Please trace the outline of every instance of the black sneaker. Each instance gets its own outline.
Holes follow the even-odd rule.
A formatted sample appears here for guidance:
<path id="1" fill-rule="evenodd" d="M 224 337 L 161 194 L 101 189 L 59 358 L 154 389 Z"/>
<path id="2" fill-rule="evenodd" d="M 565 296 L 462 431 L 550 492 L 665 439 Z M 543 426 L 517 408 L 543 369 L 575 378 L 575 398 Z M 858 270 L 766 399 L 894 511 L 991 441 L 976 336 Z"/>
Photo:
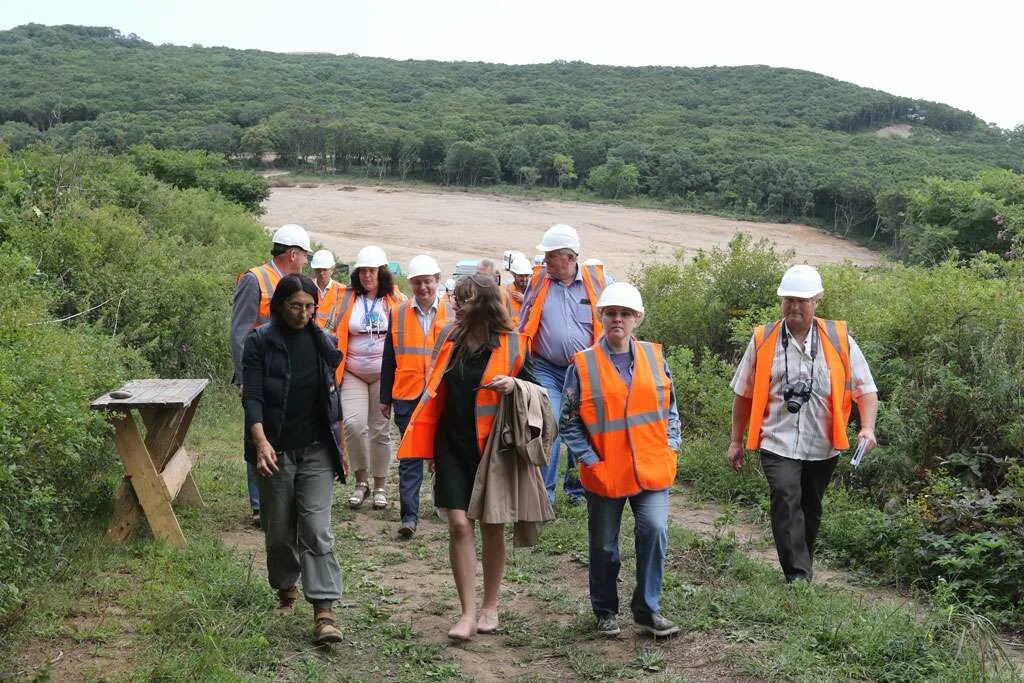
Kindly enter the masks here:
<path id="1" fill-rule="evenodd" d="M 606 616 L 599 616 L 597 619 L 597 632 L 601 635 L 607 637 L 614 637 L 619 635 L 621 631 L 617 619 L 615 615 L 608 615 Z"/>
<path id="2" fill-rule="evenodd" d="M 634 622 L 639 629 L 656 637 L 666 637 L 678 633 L 680 628 L 656 612 L 652 614 L 646 614 L 634 615 Z"/>
<path id="3" fill-rule="evenodd" d="M 259 529 L 261 528 L 261 524 L 260 511 L 258 510 L 253 510 L 251 517 L 251 523 L 254 528 Z"/>

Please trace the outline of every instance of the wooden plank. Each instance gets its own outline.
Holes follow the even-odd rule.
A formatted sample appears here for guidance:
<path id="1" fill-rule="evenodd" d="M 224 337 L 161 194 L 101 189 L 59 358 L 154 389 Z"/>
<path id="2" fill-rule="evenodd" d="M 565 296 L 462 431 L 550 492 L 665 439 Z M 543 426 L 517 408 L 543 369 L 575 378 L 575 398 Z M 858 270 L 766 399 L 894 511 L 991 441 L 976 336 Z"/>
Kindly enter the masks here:
<path id="1" fill-rule="evenodd" d="M 142 516 L 142 510 L 131 484 L 130 480 L 126 475 L 117 489 L 115 496 L 112 516 L 103 539 L 107 543 L 121 543 L 130 538 Z"/>
<path id="2" fill-rule="evenodd" d="M 115 439 L 119 453 L 136 495 L 156 538 L 180 547 L 185 545 L 185 538 L 171 506 L 171 499 L 165 486 L 155 467 L 143 441 L 134 420 L 129 417 L 115 422 Z"/>
<path id="3" fill-rule="evenodd" d="M 131 397 L 123 399 L 115 399 L 108 393 L 95 399 L 89 406 L 94 410 L 121 410 L 151 406 L 171 406 L 184 407 L 192 403 L 205 389 L 209 382 L 207 379 L 146 379 L 129 381 L 118 390 L 132 393 Z"/>
<path id="4" fill-rule="evenodd" d="M 170 499 L 172 501 L 176 498 L 186 478 L 190 472 L 193 464 L 184 447 L 178 449 L 170 459 L 166 466 L 160 474 Z"/>
<path id="5" fill-rule="evenodd" d="M 145 441 L 148 452 L 153 459 L 154 465 L 158 471 L 162 471 L 167 462 L 181 444 L 175 441 L 184 411 L 178 408 L 147 408 L 143 413 L 143 420 L 146 426 L 146 436 Z"/>
<path id="6" fill-rule="evenodd" d="M 205 505 L 194 479 L 192 472 L 189 472 L 186 476 L 185 480 L 175 502 L 182 507 L 200 507 Z"/>

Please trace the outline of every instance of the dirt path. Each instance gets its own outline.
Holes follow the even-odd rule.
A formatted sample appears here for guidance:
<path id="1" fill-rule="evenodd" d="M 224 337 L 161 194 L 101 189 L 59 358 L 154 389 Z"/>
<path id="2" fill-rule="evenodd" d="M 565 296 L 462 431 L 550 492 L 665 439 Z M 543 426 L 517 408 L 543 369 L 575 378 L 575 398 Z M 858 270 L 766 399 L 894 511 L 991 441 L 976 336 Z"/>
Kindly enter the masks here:
<path id="1" fill-rule="evenodd" d="M 383 247 L 391 259 L 406 264 L 416 253 L 432 253 L 447 273 L 458 260 L 488 256 L 499 259 L 505 249 L 519 250 L 532 256 L 544 230 L 554 223 L 568 223 L 580 231 L 583 258 L 600 257 L 615 277 L 625 280 L 630 268 L 652 261 L 669 261 L 680 248 L 691 258 L 697 250 L 725 246 L 738 231 L 771 240 L 781 249 L 795 249 L 796 261 L 817 264 L 847 260 L 866 265 L 879 263 L 879 255 L 806 225 L 746 222 L 701 215 L 577 202 L 526 200 L 470 193 L 327 184 L 310 187 L 275 187 L 265 205 L 264 225 L 275 227 L 285 223 L 301 223 L 342 262 L 352 262 L 359 248 L 371 243 Z"/>

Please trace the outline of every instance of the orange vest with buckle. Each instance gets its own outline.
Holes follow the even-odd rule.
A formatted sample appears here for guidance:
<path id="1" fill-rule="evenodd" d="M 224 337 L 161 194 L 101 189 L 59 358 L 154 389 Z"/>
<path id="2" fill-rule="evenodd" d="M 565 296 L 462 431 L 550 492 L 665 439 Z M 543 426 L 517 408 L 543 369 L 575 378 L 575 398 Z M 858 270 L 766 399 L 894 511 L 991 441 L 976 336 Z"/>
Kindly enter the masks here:
<path id="1" fill-rule="evenodd" d="M 355 304 L 358 295 L 352 287 L 346 287 L 339 297 L 337 309 L 335 334 L 338 342 L 338 347 L 343 355 L 336 372 L 336 381 L 339 387 L 343 380 L 344 370 L 347 359 L 347 352 L 349 340 L 349 327 Z M 406 299 L 396 285 L 394 291 L 390 294 L 384 297 L 385 314 L 390 316 L 390 311 Z"/>
<path id="2" fill-rule="evenodd" d="M 239 284 L 246 273 L 251 273 L 255 276 L 260 288 L 260 300 L 257 319 L 253 328 L 269 323 L 271 319 L 270 303 L 275 289 L 283 275 L 269 262 L 260 266 L 251 268 L 239 275 L 235 282 Z"/>
<path id="3" fill-rule="evenodd" d="M 585 489 L 603 497 L 612 498 L 628 497 L 644 491 L 654 491 L 668 489 L 674 483 L 677 467 L 677 454 L 668 446 L 668 419 L 671 407 L 672 391 L 671 381 L 665 372 L 662 349 L 659 344 L 632 340 L 634 361 L 632 384 L 628 387 L 611 360 L 606 345 L 601 342 L 576 354 L 573 359 L 580 381 L 579 414 L 588 434 L 589 441 L 601 460 L 593 466 L 580 465 L 580 480 Z"/>
<path id="4" fill-rule="evenodd" d="M 520 320 L 520 315 L 523 304 L 522 301 L 516 301 L 513 297 L 513 293 L 520 291 L 516 288 L 514 282 L 502 287 L 502 292 L 503 302 L 513 322 L 513 325 L 518 328 Z"/>
<path id="5" fill-rule="evenodd" d="M 542 267 L 534 270 L 527 292 L 528 296 L 523 305 L 529 305 L 529 310 L 525 325 L 521 331 L 532 340 L 539 330 L 545 301 L 553 281 L 547 275 L 546 268 Z M 605 285 L 604 268 L 598 264 L 589 266 L 579 266 L 581 270 L 583 283 L 588 296 L 592 314 L 594 333 L 592 343 L 596 342 L 603 334 L 603 327 L 600 322 L 600 316 L 597 309 L 597 303 Z"/>
<path id="6" fill-rule="evenodd" d="M 392 309 L 389 331 L 394 349 L 396 365 L 392 396 L 396 400 L 417 400 L 422 395 L 430 365 L 431 352 L 441 331 L 447 324 L 451 316 L 449 307 L 445 302 L 440 301 L 428 333 L 424 333 L 413 300 L 409 300 Z"/>
<path id="7" fill-rule="evenodd" d="M 830 375 L 832 425 L 831 441 L 834 449 L 843 450 L 850 448 L 846 431 L 852 404 L 852 376 L 850 366 L 850 351 L 847 322 L 815 318 L 822 350 Z M 747 440 L 747 450 L 757 450 L 760 444 L 762 423 L 768 407 L 772 368 L 783 321 L 777 321 L 765 326 L 759 326 L 755 329 L 754 338 L 756 354 L 755 359 L 754 384 Z"/>
<path id="8" fill-rule="evenodd" d="M 433 459 L 436 434 L 445 403 L 447 388 L 442 381 L 453 355 L 455 345 L 449 337 L 455 326 L 452 324 L 443 329 L 439 336 L 427 385 L 413 414 L 396 456 L 400 459 Z M 481 379 L 481 385 L 487 384 L 499 375 L 516 376 L 524 364 L 528 348 L 528 340 L 521 334 L 513 332 L 498 334 L 499 346 L 493 349 Z M 496 418 L 502 394 L 485 388 L 476 391 L 475 422 L 479 453 L 483 452 L 492 426 Z"/>
<path id="9" fill-rule="evenodd" d="M 333 334 L 336 334 L 337 321 L 336 317 L 340 311 L 339 301 L 346 288 L 345 286 L 332 279 L 328 283 L 327 291 L 319 300 L 316 317 L 317 324 L 322 328 Z"/>

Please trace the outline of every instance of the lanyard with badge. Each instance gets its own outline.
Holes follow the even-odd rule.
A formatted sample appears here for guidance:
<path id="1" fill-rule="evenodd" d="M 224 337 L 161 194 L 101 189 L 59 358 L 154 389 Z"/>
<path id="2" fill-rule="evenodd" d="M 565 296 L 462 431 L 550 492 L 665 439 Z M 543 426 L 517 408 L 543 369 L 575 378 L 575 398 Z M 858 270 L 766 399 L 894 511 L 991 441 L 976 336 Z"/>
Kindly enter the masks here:
<path id="1" fill-rule="evenodd" d="M 386 333 L 384 316 L 381 312 L 377 310 L 377 305 L 380 299 L 374 299 L 372 303 L 368 303 L 368 298 L 363 296 L 363 309 L 364 315 L 362 327 L 362 332 L 369 335 L 373 338 L 381 337 Z"/>

